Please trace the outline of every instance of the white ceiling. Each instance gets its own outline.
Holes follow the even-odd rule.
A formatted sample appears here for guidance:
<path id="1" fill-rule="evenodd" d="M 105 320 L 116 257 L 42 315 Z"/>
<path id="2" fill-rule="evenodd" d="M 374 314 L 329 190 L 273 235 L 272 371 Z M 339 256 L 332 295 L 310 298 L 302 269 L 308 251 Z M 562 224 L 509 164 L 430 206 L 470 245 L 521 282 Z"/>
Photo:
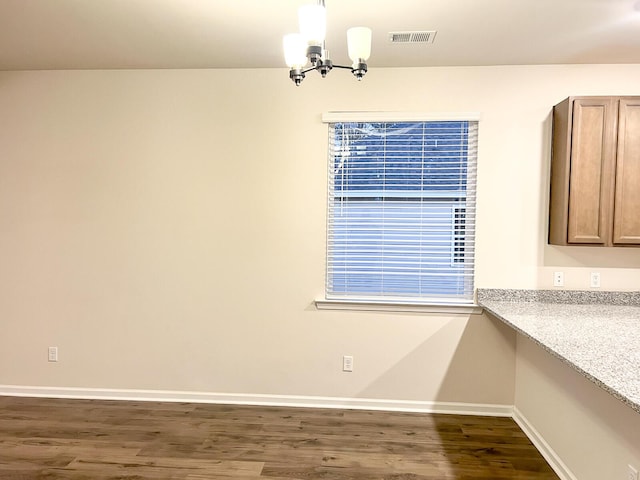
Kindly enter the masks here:
<path id="1" fill-rule="evenodd" d="M 285 67 L 281 47 L 282 35 L 297 30 L 297 6 L 314 0 L 0 0 L 0 70 L 49 69 L 184 68 L 222 68 Z M 335 63 L 347 64 L 345 31 L 349 26 L 365 25 L 374 29 L 370 67 L 537 64 L 640 63 L 640 0 L 326 0 L 329 28 L 327 42 Z M 435 43 L 427 45 L 401 45 L 388 43 L 388 31 L 437 30 Z"/>

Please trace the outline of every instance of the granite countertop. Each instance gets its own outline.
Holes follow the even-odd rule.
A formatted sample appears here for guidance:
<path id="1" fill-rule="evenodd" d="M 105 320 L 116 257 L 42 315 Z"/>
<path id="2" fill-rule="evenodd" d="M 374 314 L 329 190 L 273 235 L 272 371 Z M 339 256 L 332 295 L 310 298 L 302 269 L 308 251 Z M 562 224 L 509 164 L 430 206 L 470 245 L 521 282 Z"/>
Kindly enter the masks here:
<path id="1" fill-rule="evenodd" d="M 569 365 L 581 374 L 635 410 L 640 414 L 640 292 L 610 292 L 534 290 L 506 290 L 478 289 L 478 303 L 489 312 Z"/>

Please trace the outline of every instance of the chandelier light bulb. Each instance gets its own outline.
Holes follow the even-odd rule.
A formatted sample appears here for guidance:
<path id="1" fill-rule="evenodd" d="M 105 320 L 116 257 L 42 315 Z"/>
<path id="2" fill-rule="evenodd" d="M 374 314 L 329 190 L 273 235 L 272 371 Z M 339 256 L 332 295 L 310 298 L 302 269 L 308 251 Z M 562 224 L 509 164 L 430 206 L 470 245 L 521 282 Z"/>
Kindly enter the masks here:
<path id="1" fill-rule="evenodd" d="M 324 6 L 320 5 L 303 5 L 298 9 L 299 27 L 301 33 L 308 43 L 310 45 L 322 45 L 325 40 L 326 34 L 326 10 Z"/>
<path id="2" fill-rule="evenodd" d="M 304 37 L 298 33 L 294 33 L 283 36 L 283 45 L 286 65 L 291 69 L 302 69 L 307 63 L 306 48 L 307 50 L 307 43 Z"/>
<path id="3" fill-rule="evenodd" d="M 348 54 L 353 63 L 356 64 L 369 59 L 371 52 L 371 44 L 372 32 L 370 28 L 366 27 L 352 27 L 347 32 Z"/>

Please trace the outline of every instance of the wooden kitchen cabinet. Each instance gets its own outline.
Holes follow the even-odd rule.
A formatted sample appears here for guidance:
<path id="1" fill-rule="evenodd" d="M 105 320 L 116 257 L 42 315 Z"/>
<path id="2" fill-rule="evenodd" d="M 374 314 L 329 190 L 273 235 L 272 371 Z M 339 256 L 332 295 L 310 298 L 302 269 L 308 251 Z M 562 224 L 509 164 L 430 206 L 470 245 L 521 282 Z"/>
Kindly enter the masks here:
<path id="1" fill-rule="evenodd" d="M 549 220 L 549 243 L 559 245 L 640 246 L 640 97 L 570 97 L 554 107 Z"/>

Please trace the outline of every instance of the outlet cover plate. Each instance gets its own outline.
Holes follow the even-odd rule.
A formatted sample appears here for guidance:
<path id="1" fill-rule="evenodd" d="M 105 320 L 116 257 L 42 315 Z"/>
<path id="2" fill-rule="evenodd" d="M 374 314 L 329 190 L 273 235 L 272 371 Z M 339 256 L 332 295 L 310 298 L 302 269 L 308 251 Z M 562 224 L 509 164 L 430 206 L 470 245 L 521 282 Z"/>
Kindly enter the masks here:
<path id="1" fill-rule="evenodd" d="M 352 372 L 353 370 L 353 356 L 348 355 L 344 355 L 346 356 L 343 356 L 343 371 L 346 372 Z"/>

